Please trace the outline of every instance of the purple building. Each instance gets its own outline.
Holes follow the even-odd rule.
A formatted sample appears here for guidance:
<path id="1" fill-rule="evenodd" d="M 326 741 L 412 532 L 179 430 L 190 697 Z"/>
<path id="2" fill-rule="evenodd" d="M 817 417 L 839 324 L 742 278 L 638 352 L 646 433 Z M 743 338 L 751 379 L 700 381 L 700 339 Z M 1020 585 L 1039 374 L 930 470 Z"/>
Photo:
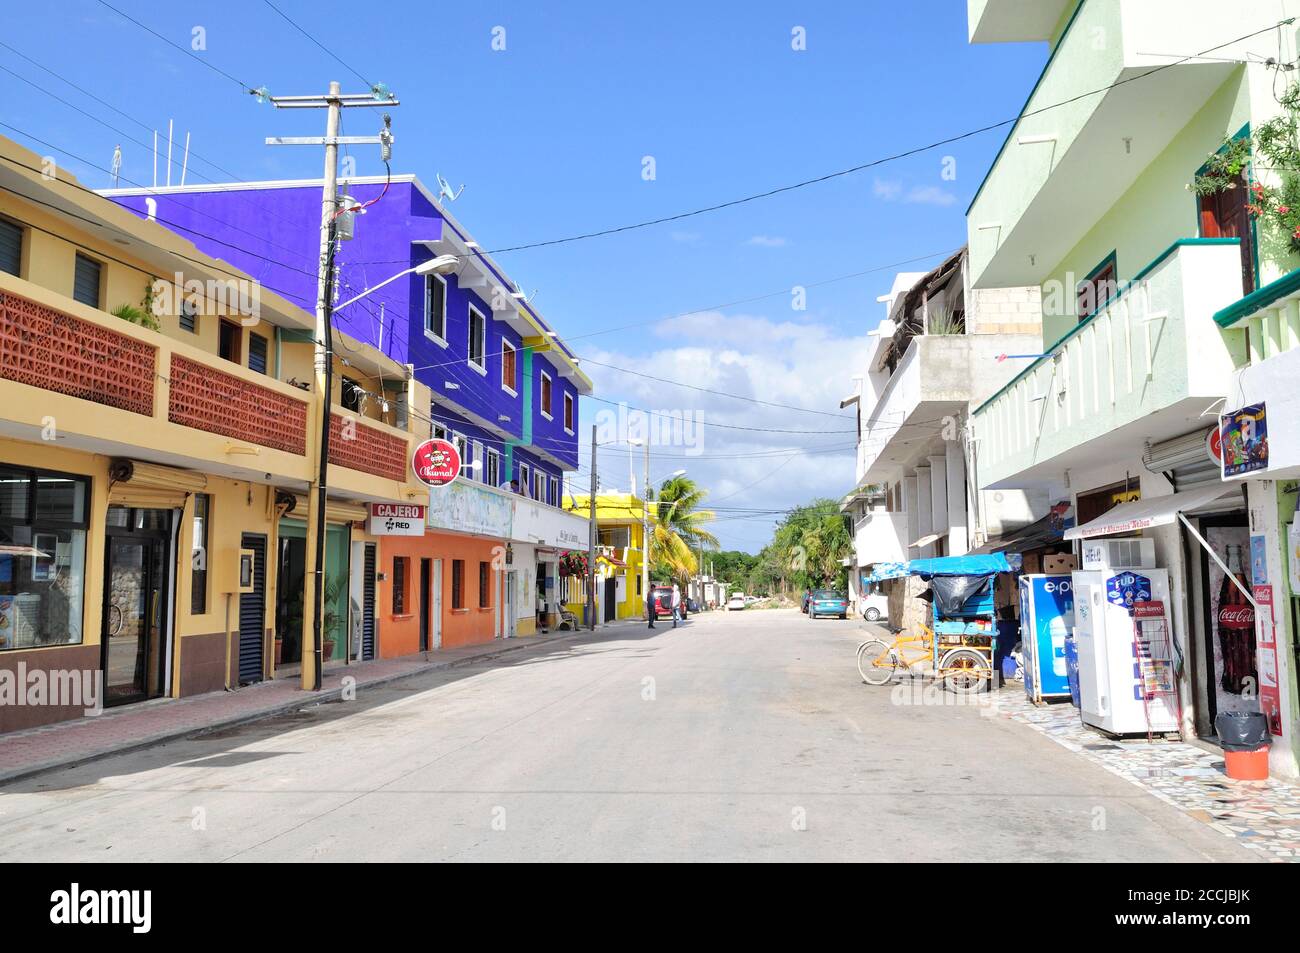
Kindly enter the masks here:
<path id="1" fill-rule="evenodd" d="M 518 481 L 522 492 L 542 502 L 559 506 L 564 472 L 577 469 L 578 398 L 593 388 L 574 356 L 510 280 L 414 175 L 394 176 L 386 190 L 383 177 L 355 178 L 340 187 L 359 204 L 379 199 L 355 217 L 355 237 L 338 245 L 336 302 L 344 302 L 402 272 L 440 255 L 455 255 L 460 261 L 452 275 L 407 275 L 334 312 L 334 327 L 411 367 L 417 379 L 431 387 L 434 403 L 427 409 L 432 433 L 458 442 L 465 462 L 479 465 L 466 473 L 495 487 Z M 309 313 L 315 310 L 322 182 L 316 179 L 105 191 L 114 201 L 183 235 L 206 253 L 226 260 Z M 374 383 L 347 378 L 343 387 L 374 391 Z"/>

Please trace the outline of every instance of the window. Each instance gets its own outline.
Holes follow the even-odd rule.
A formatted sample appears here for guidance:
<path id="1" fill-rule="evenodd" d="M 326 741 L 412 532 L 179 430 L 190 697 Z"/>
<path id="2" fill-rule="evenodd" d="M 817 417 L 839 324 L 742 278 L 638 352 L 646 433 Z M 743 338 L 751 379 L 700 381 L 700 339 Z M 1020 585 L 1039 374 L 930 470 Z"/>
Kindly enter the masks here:
<path id="1" fill-rule="evenodd" d="M 598 529 L 598 540 L 600 545 L 626 549 L 630 547 L 630 528 L 626 526 L 618 526 Z"/>
<path id="2" fill-rule="evenodd" d="M 432 433 L 434 438 L 446 440 L 448 437 L 449 432 L 448 428 L 440 424 L 436 424 L 433 426 Z"/>
<path id="3" fill-rule="evenodd" d="M 1116 257 L 1113 252 L 1106 260 L 1078 285 L 1076 307 L 1077 316 L 1080 322 L 1084 321 L 1099 312 L 1112 300 L 1117 297 L 1119 292 L 1117 280 Z"/>
<path id="4" fill-rule="evenodd" d="M 360 414 L 364 390 L 356 382 L 344 376 L 341 382 L 341 405 L 345 410 Z"/>
<path id="5" fill-rule="evenodd" d="M 1219 192 L 1198 197 L 1198 209 L 1200 225 L 1200 238 L 1240 238 L 1240 242 L 1243 294 L 1249 294 L 1255 290 L 1255 233 L 1254 222 L 1249 211 L 1250 195 L 1248 183 L 1244 172 L 1238 175 L 1233 187 Z"/>
<path id="6" fill-rule="evenodd" d="M 100 307 L 101 291 L 102 265 L 98 262 L 79 253 L 76 256 L 72 297 L 79 302 L 95 308 Z"/>
<path id="7" fill-rule="evenodd" d="M 192 549 L 191 615 L 201 615 L 207 612 L 208 572 L 207 564 L 211 498 L 209 494 L 196 494 L 194 498 L 194 507 Z"/>
<path id="8" fill-rule="evenodd" d="M 446 335 L 446 280 L 437 275 L 426 275 L 425 279 L 424 300 L 424 329 L 426 335 L 445 343 Z"/>
<path id="9" fill-rule="evenodd" d="M 479 608 L 487 608 L 490 606 L 489 589 L 490 580 L 489 563 L 485 561 L 480 561 L 479 566 Z"/>
<path id="10" fill-rule="evenodd" d="M 524 463 L 520 463 L 519 468 L 519 492 L 527 496 L 530 488 L 530 468 L 528 464 Z"/>
<path id="11" fill-rule="evenodd" d="M 476 474 L 471 470 L 471 476 L 475 476 L 480 482 L 487 482 L 487 471 L 486 462 L 484 459 L 484 444 L 480 441 L 474 441 L 473 446 L 473 461 L 479 461 L 479 467 Z"/>
<path id="12" fill-rule="evenodd" d="M 545 500 L 546 474 L 542 471 L 536 468 L 533 475 L 533 483 L 531 497 L 535 500 L 540 502 Z"/>
<path id="13" fill-rule="evenodd" d="M 464 571 L 465 565 L 464 560 L 457 559 L 452 561 L 452 609 L 464 609 Z"/>
<path id="14" fill-rule="evenodd" d="M 234 363 L 241 363 L 240 356 L 241 349 L 240 345 L 242 335 L 240 326 L 222 319 L 219 326 L 219 357 Z"/>
<path id="15" fill-rule="evenodd" d="M 266 374 L 268 363 L 268 343 L 266 337 L 250 332 L 249 339 L 249 353 L 248 366 L 250 370 L 259 373 Z"/>
<path id="16" fill-rule="evenodd" d="M 575 419 L 574 414 L 575 408 L 573 395 L 565 391 L 563 398 L 563 425 L 566 432 L 570 434 L 574 434 L 575 424 Z"/>
<path id="17" fill-rule="evenodd" d="M 188 297 L 181 302 L 178 318 L 180 328 L 185 331 L 198 334 L 198 323 L 199 305 Z"/>
<path id="18" fill-rule="evenodd" d="M 10 221 L 0 219 L 0 270 L 18 276 L 21 266 L 21 257 L 23 229 Z"/>
<path id="19" fill-rule="evenodd" d="M 453 434 L 452 441 L 454 443 L 463 466 L 471 462 L 468 457 L 468 447 L 467 438 L 461 434 Z"/>
<path id="20" fill-rule="evenodd" d="M 516 348 L 503 338 L 502 343 L 502 375 L 501 384 L 504 389 L 510 392 L 512 396 L 517 395 L 517 379 Z"/>
<path id="21" fill-rule="evenodd" d="M 85 579 L 85 558 L 89 484 L 85 478 L 29 469 L 0 467 L 0 651 L 81 643 Z"/>
<path id="22" fill-rule="evenodd" d="M 468 353 L 469 363 L 481 372 L 486 372 L 484 357 L 486 346 L 486 322 L 482 314 L 471 306 L 469 310 Z"/>
<path id="23" fill-rule="evenodd" d="M 549 481 L 549 489 L 547 501 L 551 506 L 559 506 L 560 502 L 560 493 L 559 480 L 555 477 L 551 477 Z"/>
<path id="24" fill-rule="evenodd" d="M 392 592 L 392 615 L 407 615 L 407 596 L 406 592 L 408 572 L 408 557 L 395 557 L 393 563 Z"/>
<path id="25" fill-rule="evenodd" d="M 540 408 L 542 415 L 548 419 L 552 419 L 552 396 L 553 384 L 552 379 L 544 370 L 541 374 L 540 403 Z"/>
<path id="26" fill-rule="evenodd" d="M 489 450 L 486 452 L 485 471 L 485 482 L 490 486 L 495 487 L 499 487 L 500 483 L 500 455 L 495 451 Z"/>

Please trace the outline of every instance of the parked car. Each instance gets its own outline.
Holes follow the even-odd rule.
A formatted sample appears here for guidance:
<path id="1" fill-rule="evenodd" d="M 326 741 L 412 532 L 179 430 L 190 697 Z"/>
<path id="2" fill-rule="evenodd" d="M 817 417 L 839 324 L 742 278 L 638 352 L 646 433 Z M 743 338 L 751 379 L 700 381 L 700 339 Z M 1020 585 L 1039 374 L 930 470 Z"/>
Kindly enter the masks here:
<path id="1" fill-rule="evenodd" d="M 827 616 L 837 617 L 841 619 L 847 619 L 848 611 L 848 603 L 845 594 L 834 590 L 814 590 L 809 605 L 809 615 L 811 619 Z"/>
<path id="2" fill-rule="evenodd" d="M 863 617 L 866 621 L 875 622 L 888 617 L 888 597 L 881 593 L 870 593 L 860 597 L 859 601 Z"/>
<path id="3" fill-rule="evenodd" d="M 672 586 L 651 586 L 649 606 L 654 610 L 654 617 L 656 621 L 661 618 L 672 618 Z M 679 605 L 680 619 L 686 619 L 688 612 L 688 602 L 684 597 Z"/>
<path id="4" fill-rule="evenodd" d="M 746 601 L 744 595 L 740 593 L 734 593 L 729 599 L 726 607 L 727 611 L 745 610 L 746 606 Z"/>

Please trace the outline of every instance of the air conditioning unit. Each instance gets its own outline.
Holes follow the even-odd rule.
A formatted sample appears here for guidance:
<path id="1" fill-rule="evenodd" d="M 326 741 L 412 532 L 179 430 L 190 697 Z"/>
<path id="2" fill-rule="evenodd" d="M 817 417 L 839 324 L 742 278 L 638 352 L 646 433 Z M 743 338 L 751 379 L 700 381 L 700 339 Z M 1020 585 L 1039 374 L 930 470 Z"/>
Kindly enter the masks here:
<path id="1" fill-rule="evenodd" d="M 1102 571 L 1125 568 L 1156 568 L 1155 557 L 1155 543 L 1153 539 L 1145 538 L 1121 538 L 1084 540 L 1082 546 L 1081 571 Z"/>

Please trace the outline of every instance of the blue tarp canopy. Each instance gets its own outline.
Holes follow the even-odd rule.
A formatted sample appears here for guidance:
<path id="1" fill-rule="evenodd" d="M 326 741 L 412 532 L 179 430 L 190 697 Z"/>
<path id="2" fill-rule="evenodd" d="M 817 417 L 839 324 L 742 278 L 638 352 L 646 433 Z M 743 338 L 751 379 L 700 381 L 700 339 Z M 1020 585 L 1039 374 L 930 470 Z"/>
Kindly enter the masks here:
<path id="1" fill-rule="evenodd" d="M 959 576 L 986 576 L 1015 570 L 1004 553 L 927 558 L 902 562 L 881 562 L 873 564 L 871 572 L 863 575 L 863 582 L 869 583 L 916 575 L 928 581 L 936 576 L 946 577 Z"/>

